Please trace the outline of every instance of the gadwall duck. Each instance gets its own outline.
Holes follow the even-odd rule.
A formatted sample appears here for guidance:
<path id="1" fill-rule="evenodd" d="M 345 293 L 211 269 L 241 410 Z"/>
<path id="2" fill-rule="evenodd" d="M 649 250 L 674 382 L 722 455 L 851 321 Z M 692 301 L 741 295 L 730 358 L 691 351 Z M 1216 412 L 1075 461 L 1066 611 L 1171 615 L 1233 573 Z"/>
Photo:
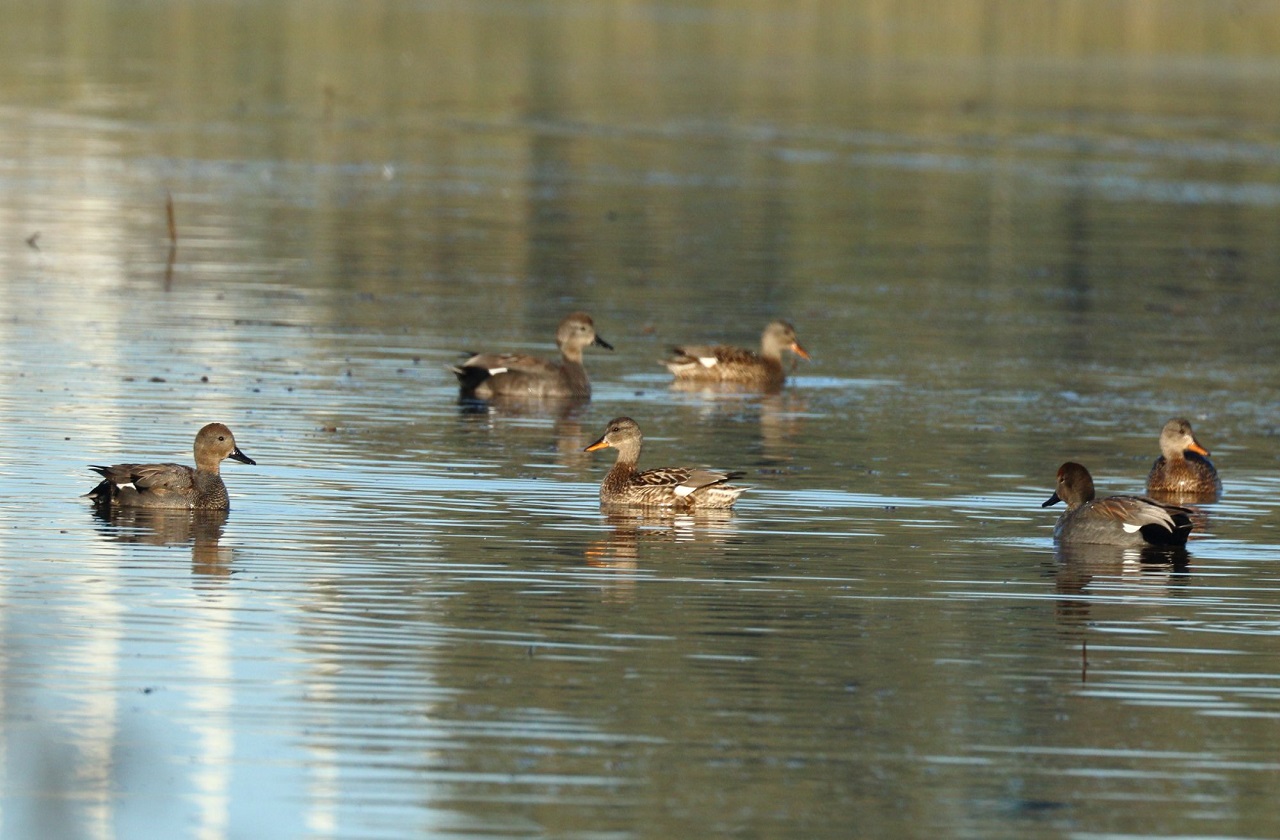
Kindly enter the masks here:
<path id="1" fill-rule="evenodd" d="M 617 460 L 600 487 L 601 504 L 608 506 L 635 506 L 671 508 L 683 512 L 706 509 L 723 509 L 731 507 L 745 488 L 732 486 L 726 483 L 742 474 L 719 472 L 705 469 L 661 468 L 639 471 L 636 467 L 642 446 L 643 436 L 637 422 L 627 417 L 618 417 L 609 422 L 604 435 L 583 450 L 589 452 L 609 447 L 617 448 Z"/>
<path id="2" fill-rule="evenodd" d="M 1041 507 L 1047 507 L 1063 501 L 1068 506 L 1055 525 L 1054 536 L 1059 542 L 1102 544 L 1130 547 L 1185 545 L 1192 527 L 1191 511 L 1183 507 L 1164 505 L 1144 497 L 1119 495 L 1096 500 L 1093 480 L 1087 469 L 1078 463 L 1066 462 L 1058 470 L 1056 491 Z"/>
<path id="3" fill-rule="evenodd" d="M 1159 440 L 1162 455 L 1156 459 L 1148 476 L 1146 485 L 1148 493 L 1193 497 L 1202 500 L 1216 499 L 1221 493 L 1222 483 L 1213 464 L 1206 458 L 1210 454 L 1195 437 L 1190 423 L 1186 419 L 1176 418 L 1168 421 L 1162 429 Z"/>
<path id="4" fill-rule="evenodd" d="M 590 398 L 591 388 L 582 360 L 584 348 L 592 345 L 613 351 L 612 346 L 596 334 L 592 319 L 584 312 L 574 312 L 564 318 L 557 328 L 556 343 L 561 353 L 561 362 L 555 362 L 519 354 L 480 353 L 472 356 L 460 365 L 451 368 L 459 380 L 462 397 L 484 399 L 500 396 L 543 398 Z"/>
<path id="5" fill-rule="evenodd" d="M 768 389 L 779 389 L 785 381 L 786 373 L 782 364 L 782 351 L 787 350 L 804 359 L 810 358 L 806 350 L 799 344 L 793 326 L 786 321 L 776 320 L 767 325 L 762 335 L 760 353 L 737 347 L 721 345 L 709 346 L 682 345 L 673 348 L 674 355 L 663 362 L 677 381 L 707 383 L 720 382 L 741 384 Z"/>
<path id="6" fill-rule="evenodd" d="M 90 467 L 105 478 L 87 496 L 99 504 L 151 508 L 209 510 L 227 510 L 229 506 L 228 494 L 220 473 L 220 464 L 226 457 L 252 466 L 255 462 L 239 450 L 230 428 L 221 423 L 209 423 L 198 431 L 194 444 L 195 468 L 175 463 L 143 464 L 124 464 Z"/>

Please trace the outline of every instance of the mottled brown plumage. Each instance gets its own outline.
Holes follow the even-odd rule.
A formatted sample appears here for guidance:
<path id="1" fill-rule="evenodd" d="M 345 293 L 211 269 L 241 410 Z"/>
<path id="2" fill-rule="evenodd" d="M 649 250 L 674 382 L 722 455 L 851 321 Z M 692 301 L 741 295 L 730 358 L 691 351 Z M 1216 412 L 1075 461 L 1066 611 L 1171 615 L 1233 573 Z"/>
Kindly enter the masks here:
<path id="1" fill-rule="evenodd" d="M 1196 440 L 1190 423 L 1186 419 L 1176 418 L 1168 421 L 1162 429 L 1159 441 L 1162 454 L 1155 461 L 1147 479 L 1147 489 L 1149 493 L 1192 501 L 1214 501 L 1221 495 L 1222 484 L 1215 467 L 1208 459 L 1209 452 Z"/>
<path id="2" fill-rule="evenodd" d="M 683 345 L 673 348 L 674 355 L 663 362 L 678 382 L 722 383 L 735 383 L 770 390 L 778 389 L 785 383 L 786 373 L 782 364 L 782 351 L 789 351 L 807 360 L 810 354 L 799 344 L 792 324 L 779 320 L 771 323 L 763 330 L 760 353 L 742 348 L 724 345 L 707 346 Z"/>
<path id="3" fill-rule="evenodd" d="M 636 469 L 643 439 L 639 426 L 631 418 L 619 417 L 609 422 L 604 434 L 583 451 L 592 451 L 612 447 L 618 450 L 617 460 L 601 485 L 600 494 L 602 505 L 614 506 L 664 507 L 682 511 L 729 508 L 746 488 L 731 486 L 727 482 L 741 475 L 704 469 L 662 468 L 640 471 Z"/>

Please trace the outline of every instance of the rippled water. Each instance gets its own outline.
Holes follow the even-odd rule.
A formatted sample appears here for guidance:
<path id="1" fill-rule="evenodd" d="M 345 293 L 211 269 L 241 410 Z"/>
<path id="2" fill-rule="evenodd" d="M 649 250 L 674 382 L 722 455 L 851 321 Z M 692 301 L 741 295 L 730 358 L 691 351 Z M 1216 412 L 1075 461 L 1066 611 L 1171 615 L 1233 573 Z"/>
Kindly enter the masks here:
<path id="1" fill-rule="evenodd" d="M 87 1 L 9 14 L 0 77 L 0 611 L 0 824 L 6 837 L 1274 836 L 1280 698 L 1277 491 L 1276 112 L 1280 64 L 1265 46 L 1280 18 L 1251 6 L 1223 19 L 1191 3 L 1166 14 L 1140 4 L 1048 3 L 1030 20 L 1019 3 L 917 7 L 504 3 L 106 5 Z M 1184 563 L 1152 563 L 1118 550 L 1055 551 L 1048 498 L 1059 462 L 1082 460 L 1105 492 L 1139 492 L 1164 420 L 1187 415 L 1225 477 L 1223 501 L 1201 507 Z M 473 349 L 550 353 L 555 323 L 570 309 L 587 309 L 616 352 L 586 351 L 595 396 L 582 406 L 460 405 L 448 366 Z M 219 419 L 258 465 L 227 464 L 228 515 L 94 514 L 88 463 L 188 459 L 195 429 Z M 601 513 L 596 492 L 613 454 L 581 452 L 620 413 L 641 422 L 645 465 L 703 464 L 744 471 L 749 490 L 729 515 L 634 517 Z M 754 345 L 765 322 L 789 318 L 812 354 L 779 395 L 673 390 L 658 361 L 672 342 L 705 338 Z M 171 254 L 165 203 L 171 199 L 178 244 Z"/>

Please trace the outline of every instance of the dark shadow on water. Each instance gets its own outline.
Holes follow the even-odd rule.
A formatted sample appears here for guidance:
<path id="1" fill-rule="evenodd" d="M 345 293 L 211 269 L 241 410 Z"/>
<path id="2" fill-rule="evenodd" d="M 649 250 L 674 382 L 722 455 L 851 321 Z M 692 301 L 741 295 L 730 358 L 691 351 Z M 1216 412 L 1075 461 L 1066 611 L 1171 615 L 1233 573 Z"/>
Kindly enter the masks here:
<path id="1" fill-rule="evenodd" d="M 198 511 L 116 507 L 96 504 L 93 509 L 99 532 L 108 538 L 118 542 L 158 546 L 191 544 L 191 572 L 202 577 L 225 578 L 230 575 L 234 549 L 221 547 L 220 542 L 229 511 Z"/>

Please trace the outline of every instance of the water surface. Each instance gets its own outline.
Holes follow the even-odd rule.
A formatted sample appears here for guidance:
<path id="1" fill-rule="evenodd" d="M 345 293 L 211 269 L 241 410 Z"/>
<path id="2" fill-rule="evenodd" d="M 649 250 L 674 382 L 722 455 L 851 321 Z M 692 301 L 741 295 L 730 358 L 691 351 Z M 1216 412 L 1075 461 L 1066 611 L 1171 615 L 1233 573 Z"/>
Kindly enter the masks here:
<path id="1" fill-rule="evenodd" d="M 431 837 L 1274 836 L 1280 697 L 1276 498 L 1278 122 L 1280 18 L 1261 6 L 1077 2 L 923 5 L 626 3 L 103 4 L 89 0 L 9 12 L 0 46 L 0 452 L 3 835 L 15 837 Z M 1166 418 L 1188 416 L 1224 474 L 1224 499 L 1204 507 L 1184 564 L 1153 564 L 1114 550 L 1055 551 L 1046 500 L 1059 462 L 1080 459 L 1106 492 L 1139 492 Z M 226 421 L 257 466 L 226 465 L 233 508 L 227 516 L 96 515 L 79 495 L 94 485 L 88 463 L 187 459 L 196 429 Z M 470 349 L 550 353 L 555 323 L 569 310 L 586 309 L 616 351 L 587 350 L 594 399 L 576 406 L 460 406 L 448 366 Z M 706 464 L 745 471 L 750 489 L 730 516 L 625 517 L 600 512 L 596 492 L 612 454 L 581 452 L 620 413 L 645 429 L 645 465 Z M 677 340 L 753 342 L 772 317 L 788 317 L 813 355 L 778 395 L 673 390 L 657 360 Z"/>

